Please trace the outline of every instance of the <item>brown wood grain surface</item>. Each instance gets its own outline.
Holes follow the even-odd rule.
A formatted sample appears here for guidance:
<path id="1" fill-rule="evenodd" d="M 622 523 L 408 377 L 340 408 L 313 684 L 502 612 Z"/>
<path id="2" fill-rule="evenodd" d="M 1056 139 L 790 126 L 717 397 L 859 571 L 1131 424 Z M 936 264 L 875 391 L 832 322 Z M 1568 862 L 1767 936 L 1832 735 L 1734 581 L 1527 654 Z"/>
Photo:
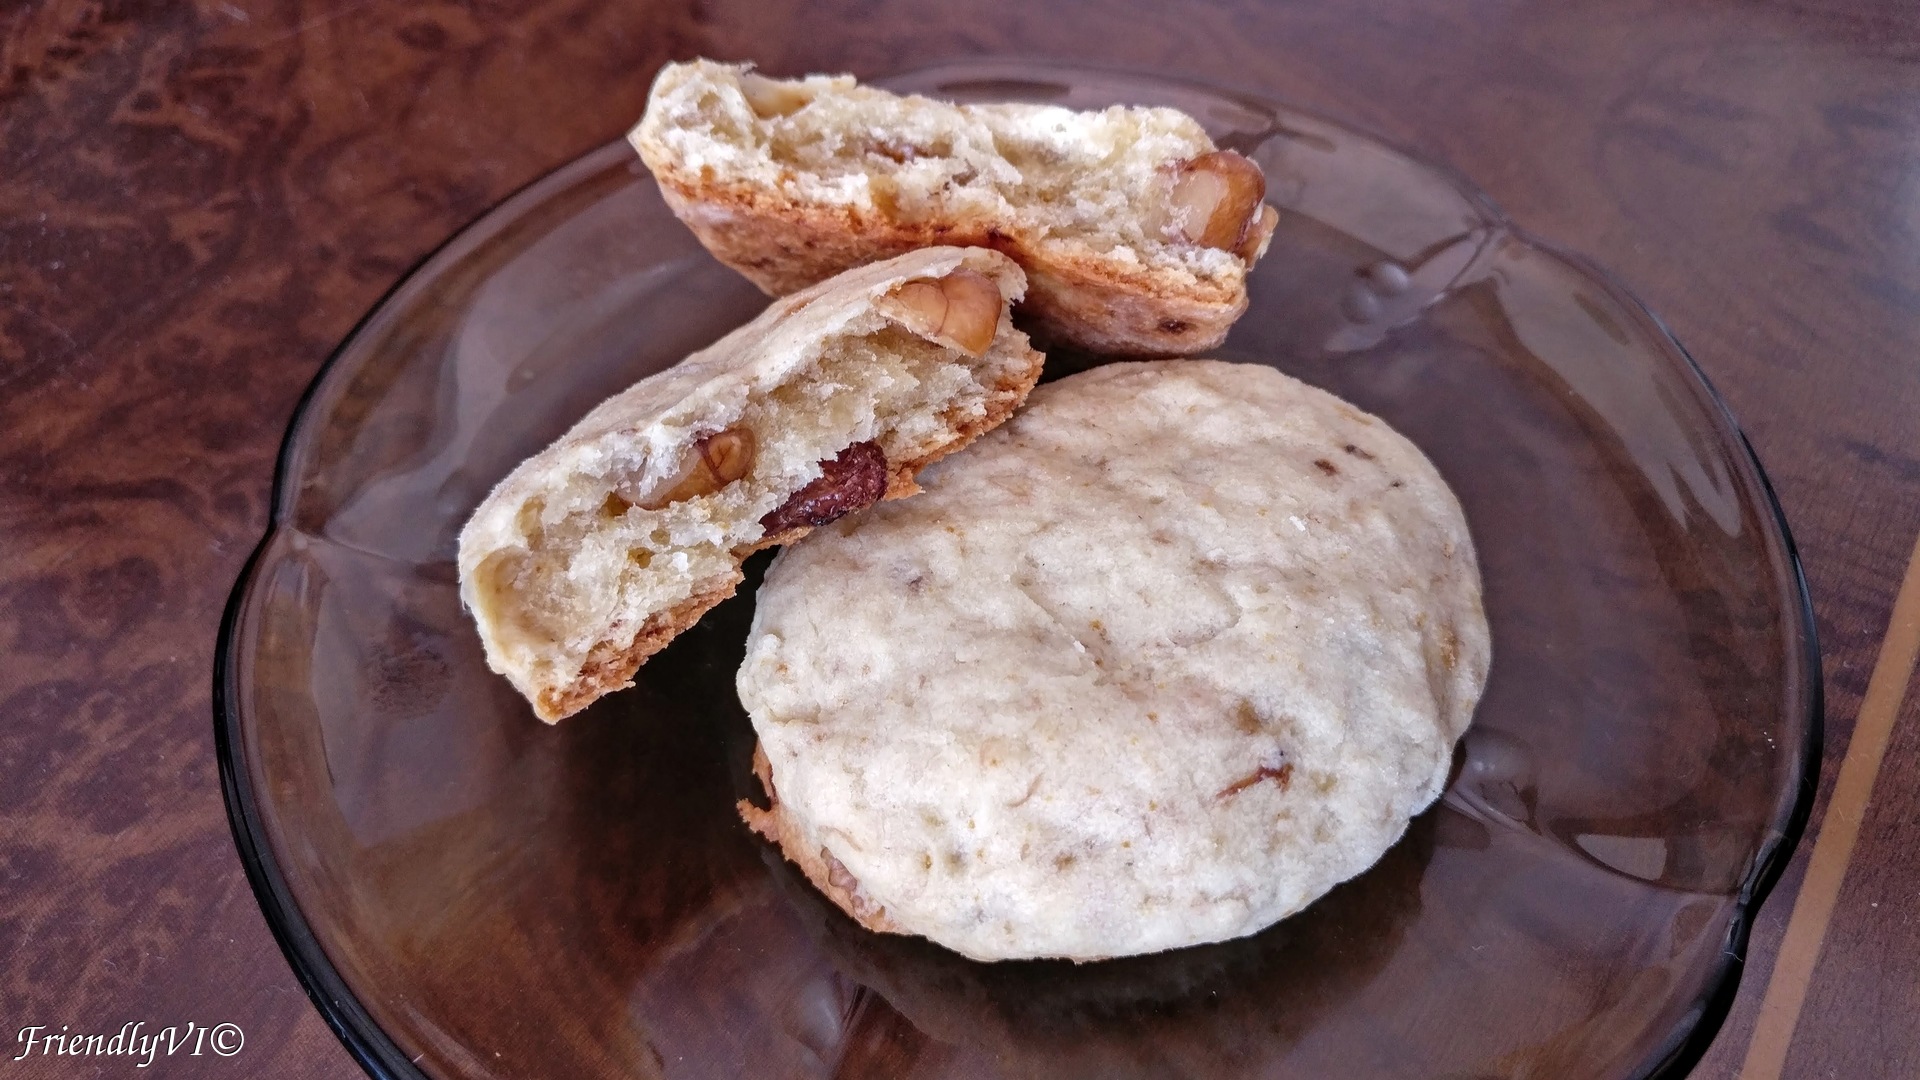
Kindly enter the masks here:
<path id="1" fill-rule="evenodd" d="M 668 57 L 754 58 L 776 74 L 828 69 L 875 76 L 967 54 L 1053 57 L 1187 75 L 1267 91 L 1377 129 L 1472 175 L 1525 227 L 1607 265 L 1668 321 L 1730 403 L 1777 487 L 1806 564 L 1826 660 L 1828 757 L 1817 824 L 1845 752 L 1920 525 L 1920 10 L 1909 0 L 1364 0 L 1317 2 L 1118 0 L 718 0 L 369 3 L 365 0 L 221 0 L 190 5 L 55 0 L 0 9 L 0 1025 L 0 1075 L 93 1076 L 93 1063 L 13 1058 L 18 1027 L 236 1022 L 247 1035 L 239 1058 L 175 1063 L 179 1074 L 354 1077 L 358 1071 L 302 994 L 255 905 L 228 833 L 213 754 L 209 674 L 221 605 L 265 522 L 274 454 L 301 391 L 360 316 L 437 243 L 519 186 L 620 133 L 639 113 L 652 71 Z M 1786 1077 L 1920 1076 L 1920 767 L 1920 700 L 1907 693 L 1791 1038 Z M 1760 915 L 1740 999 L 1698 1076 L 1738 1076 L 1810 843 Z"/>

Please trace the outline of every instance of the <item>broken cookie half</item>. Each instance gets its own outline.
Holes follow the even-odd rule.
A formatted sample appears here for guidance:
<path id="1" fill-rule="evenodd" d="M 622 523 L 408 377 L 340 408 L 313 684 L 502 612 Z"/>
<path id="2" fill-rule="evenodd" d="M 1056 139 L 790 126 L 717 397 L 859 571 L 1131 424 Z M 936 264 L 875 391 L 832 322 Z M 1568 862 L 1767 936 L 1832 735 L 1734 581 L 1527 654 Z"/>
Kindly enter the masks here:
<path id="1" fill-rule="evenodd" d="M 1279 214 L 1264 202 L 1265 176 L 1249 158 L 1216 147 L 1197 121 L 1175 109 L 1118 107 L 1086 112 L 1032 104 L 958 105 L 859 86 L 850 76 L 768 80 L 743 66 L 698 61 L 663 68 L 630 140 L 655 176 L 669 205 L 715 256 L 773 295 L 788 293 L 863 263 L 931 244 L 982 245 L 1008 253 L 1028 271 L 1029 290 L 1022 308 L 1054 340 L 1110 354 L 1165 356 L 1197 352 L 1217 345 L 1247 306 L 1246 275 L 1271 238 Z"/>
<path id="2" fill-rule="evenodd" d="M 1044 359 L 1010 323 L 1007 308 L 1026 288 L 1025 275 L 1009 258 L 989 250 L 938 246 L 856 269 L 776 302 L 750 324 L 601 404 L 555 443 L 520 465 L 481 504 L 460 535 L 461 597 L 476 621 L 491 669 L 507 677 L 549 723 L 571 715 L 606 693 L 628 686 L 638 665 L 735 590 L 746 553 L 786 541 L 883 498 L 913 494 L 915 472 L 1004 421 L 1033 388 Z"/>

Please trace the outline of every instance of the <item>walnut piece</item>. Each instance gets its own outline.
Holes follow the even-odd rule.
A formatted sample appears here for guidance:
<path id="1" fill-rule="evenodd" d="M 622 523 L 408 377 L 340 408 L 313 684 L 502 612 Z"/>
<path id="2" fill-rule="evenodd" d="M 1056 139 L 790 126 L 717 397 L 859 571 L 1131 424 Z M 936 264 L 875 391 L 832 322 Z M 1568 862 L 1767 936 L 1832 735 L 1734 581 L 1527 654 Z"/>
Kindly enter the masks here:
<path id="1" fill-rule="evenodd" d="M 713 493 L 745 476 L 752 466 L 756 452 L 756 439 L 751 429 L 742 426 L 725 429 L 702 437 L 689 449 L 677 471 L 657 487 L 654 494 L 637 502 L 643 509 L 656 510 L 673 503 Z"/>
<path id="2" fill-rule="evenodd" d="M 1235 151 L 1209 152 L 1182 163 L 1175 172 L 1170 198 L 1172 227 L 1183 240 L 1203 246 L 1232 251 L 1251 262 L 1244 250 L 1257 250 L 1265 241 L 1263 234 L 1249 246 L 1246 239 L 1266 222 L 1268 212 L 1277 223 L 1277 213 L 1261 206 L 1265 193 L 1265 178 L 1258 165 Z"/>
<path id="3" fill-rule="evenodd" d="M 999 287 L 988 275 L 964 267 L 939 278 L 914 279 L 897 287 L 878 304 L 881 312 L 920 336 L 978 357 L 992 344 L 997 332 L 1004 303 Z"/>
<path id="4" fill-rule="evenodd" d="M 745 99 L 758 117 L 768 119 L 788 116 L 811 103 L 812 95 L 795 84 L 766 78 L 750 71 L 740 76 L 740 88 Z"/>

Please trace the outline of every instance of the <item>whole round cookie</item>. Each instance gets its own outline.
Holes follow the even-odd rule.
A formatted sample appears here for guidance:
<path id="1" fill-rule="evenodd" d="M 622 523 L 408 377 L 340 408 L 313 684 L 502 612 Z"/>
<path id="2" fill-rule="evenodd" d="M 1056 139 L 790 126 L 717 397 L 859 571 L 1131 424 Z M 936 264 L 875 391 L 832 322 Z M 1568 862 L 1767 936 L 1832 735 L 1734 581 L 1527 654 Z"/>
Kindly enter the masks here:
<path id="1" fill-rule="evenodd" d="M 977 960 L 1057 956 L 1084 960 L 1157 951 L 1249 934 L 1297 910 L 1377 860 L 1439 792 L 1485 682 L 1491 651 L 1473 549 L 1461 508 L 1431 463 L 1382 421 L 1265 366 L 1187 360 L 1109 365 L 1036 389 L 1026 410 L 970 449 L 921 473 L 925 494 L 825 528 L 781 553 L 763 583 L 737 688 L 762 743 L 758 765 L 772 808 L 740 807 L 834 901 L 871 929 L 919 934 Z"/>

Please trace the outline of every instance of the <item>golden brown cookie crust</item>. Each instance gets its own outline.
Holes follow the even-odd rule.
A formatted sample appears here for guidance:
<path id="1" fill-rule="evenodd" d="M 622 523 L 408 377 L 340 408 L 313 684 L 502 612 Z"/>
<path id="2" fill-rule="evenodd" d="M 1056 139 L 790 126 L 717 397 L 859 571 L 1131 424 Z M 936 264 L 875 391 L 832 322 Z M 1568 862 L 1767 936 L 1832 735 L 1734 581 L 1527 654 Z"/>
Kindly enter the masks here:
<path id="1" fill-rule="evenodd" d="M 868 929 L 878 932 L 903 933 L 888 917 L 884 907 L 877 906 L 860 893 L 859 884 L 833 857 L 829 849 L 813 845 L 783 810 L 772 778 L 770 764 L 762 749 L 756 744 L 752 769 L 762 785 L 771 806 L 764 811 L 745 798 L 737 802 L 737 809 L 745 823 L 756 833 L 779 847 L 787 859 L 795 864 L 815 887 L 850 917 Z"/>
<path id="2" fill-rule="evenodd" d="M 1065 259 L 981 222 L 894 222 L 843 207 L 822 207 L 777 197 L 750 183 L 723 181 L 704 169 L 699 174 L 659 162 L 653 167 L 667 203 L 718 260 L 741 273 L 770 295 L 786 295 L 853 267 L 932 245 L 977 246 L 1002 251 L 1028 271 L 1028 290 L 1021 308 L 1054 342 L 1121 357 L 1183 355 L 1208 350 L 1223 341 L 1248 304 L 1243 281 L 1170 287 L 1165 274 L 1104 259 Z"/>

